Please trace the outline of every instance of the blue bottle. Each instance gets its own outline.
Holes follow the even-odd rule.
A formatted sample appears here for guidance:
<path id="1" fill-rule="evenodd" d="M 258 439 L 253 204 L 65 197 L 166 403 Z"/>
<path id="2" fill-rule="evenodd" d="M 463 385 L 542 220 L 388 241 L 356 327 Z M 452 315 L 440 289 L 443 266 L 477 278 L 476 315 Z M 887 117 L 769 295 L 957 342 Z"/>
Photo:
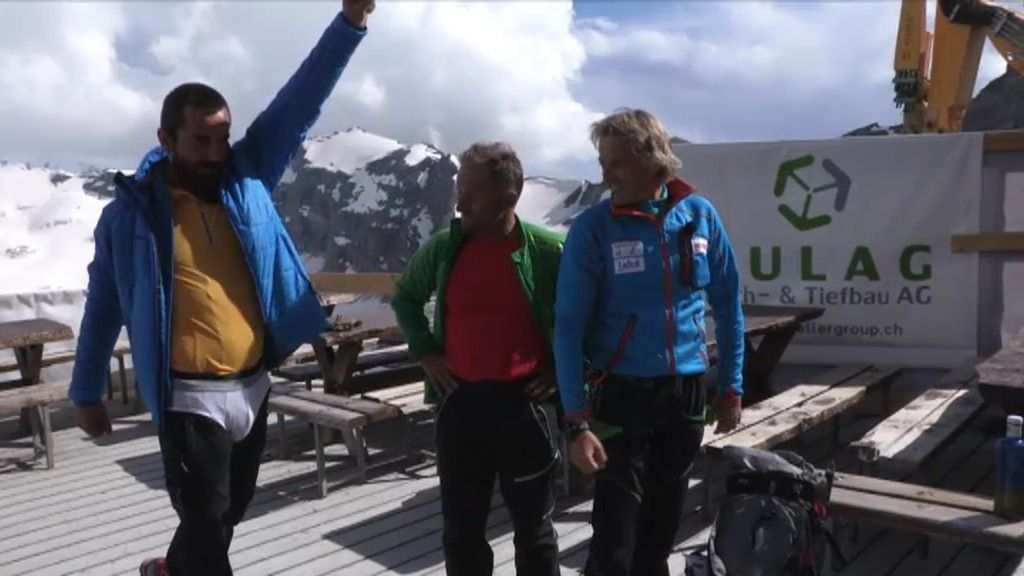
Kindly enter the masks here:
<path id="1" fill-rule="evenodd" d="M 1022 428 L 1024 428 L 1024 418 L 1018 415 L 1009 415 L 1007 419 L 1007 426 L 1006 437 L 997 440 L 996 475 L 996 482 L 994 503 L 995 513 L 1002 517 L 1013 520 L 1019 520 L 1024 519 L 1024 438 L 1022 438 Z"/>

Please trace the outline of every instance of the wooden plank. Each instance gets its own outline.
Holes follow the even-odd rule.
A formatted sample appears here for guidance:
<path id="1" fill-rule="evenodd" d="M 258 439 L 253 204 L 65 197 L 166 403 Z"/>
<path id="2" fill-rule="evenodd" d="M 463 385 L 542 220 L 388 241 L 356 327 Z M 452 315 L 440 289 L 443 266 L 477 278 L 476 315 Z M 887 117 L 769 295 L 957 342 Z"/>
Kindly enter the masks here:
<path id="1" fill-rule="evenodd" d="M 0 415 L 6 415 L 20 412 L 20 409 L 60 402 L 66 400 L 69 386 L 69 382 L 56 382 L 52 383 L 35 384 L 30 386 L 0 391 Z"/>
<path id="2" fill-rule="evenodd" d="M 838 487 L 834 487 L 831 493 L 830 508 L 833 515 L 877 522 L 895 528 L 929 535 L 934 537 L 969 543 L 1017 554 L 1024 554 L 1024 522 L 1014 522 L 973 510 L 911 500 Z"/>
<path id="3" fill-rule="evenodd" d="M 757 448 L 772 446 L 795 437 L 804 431 L 837 415 L 844 410 L 862 400 L 870 388 L 889 383 L 902 372 L 902 368 L 887 368 L 873 367 L 859 375 L 824 392 L 812 397 L 773 416 L 755 426 L 749 426 L 738 432 L 715 440 L 705 445 L 706 449 L 719 450 L 731 444 Z"/>
<path id="4" fill-rule="evenodd" d="M 1024 388 L 1024 331 L 1021 331 L 992 356 L 977 365 L 979 384 L 1012 388 Z"/>
<path id="5" fill-rule="evenodd" d="M 984 132 L 983 139 L 983 151 L 987 153 L 1000 152 L 1015 152 L 1024 150 L 1024 130 L 1009 130 L 996 130 Z"/>
<path id="6" fill-rule="evenodd" d="M 744 408 L 740 425 L 737 429 L 724 433 L 716 433 L 714 424 L 707 426 L 702 444 L 705 445 L 716 442 L 773 418 L 781 412 L 804 403 L 836 386 L 870 370 L 871 365 L 844 365 L 832 369 L 814 378 L 814 382 L 800 383 L 780 393 L 748 407 Z"/>
<path id="7" fill-rule="evenodd" d="M 421 365 L 417 364 L 410 364 L 380 369 L 376 369 L 354 374 L 348 378 L 345 384 L 345 390 L 351 394 L 365 393 L 424 380 L 425 374 Z"/>
<path id="8" fill-rule="evenodd" d="M 974 411 L 957 408 L 954 412 L 963 419 L 957 421 L 951 413 L 947 413 L 951 406 L 959 406 L 966 385 L 973 380 L 977 359 L 971 359 L 955 368 L 943 376 L 933 388 L 927 390 L 877 425 L 862 438 L 852 443 L 850 447 L 857 451 L 859 459 L 865 462 L 875 462 L 881 459 L 891 459 L 917 441 L 917 448 L 913 454 L 904 454 L 901 459 L 908 465 L 919 462 L 949 435 L 945 433 L 930 434 L 931 442 L 921 436 L 921 432 L 939 420 L 934 415 L 943 415 L 942 421 L 949 432 L 955 431 Z M 975 398 L 980 401 L 980 396 L 970 395 L 966 397 L 969 403 Z M 981 407 L 979 402 L 974 405 L 976 409 Z"/>
<path id="9" fill-rule="evenodd" d="M 982 233 L 952 235 L 950 239 L 951 250 L 955 253 L 1015 253 L 1024 252 L 1024 232 L 988 232 Z"/>
<path id="10" fill-rule="evenodd" d="M 43 355 L 40 365 L 46 367 L 74 361 L 76 357 L 76 350 L 69 350 L 69 351 L 47 354 Z M 115 348 L 112 354 L 113 359 L 130 354 L 131 351 L 129 346 L 120 346 Z M 19 368 L 17 362 L 0 363 L 0 373 L 13 371 Z"/>
<path id="11" fill-rule="evenodd" d="M 421 396 L 424 394 L 425 382 L 417 382 L 378 390 L 364 395 L 364 397 L 374 400 L 384 402 L 393 402 L 397 399 L 404 398 L 410 396 Z"/>
<path id="12" fill-rule="evenodd" d="M 394 293 L 396 284 L 401 274 L 385 273 L 328 273 L 322 272 L 311 274 L 311 279 L 316 291 L 322 294 L 359 294 L 390 295 Z"/>
<path id="13" fill-rule="evenodd" d="M 282 378 L 295 382 L 304 382 L 307 380 L 318 379 L 322 378 L 322 371 L 318 363 L 303 363 L 283 367 L 274 370 L 273 374 Z"/>
<path id="14" fill-rule="evenodd" d="M 374 350 L 367 350 L 362 352 L 357 359 L 355 368 L 356 372 L 396 363 L 410 363 L 408 345 L 400 345 Z"/>
<path id="15" fill-rule="evenodd" d="M 966 386 L 956 392 L 943 404 L 909 429 L 905 434 L 879 451 L 878 457 L 888 461 L 891 465 L 916 466 L 968 422 L 970 418 L 982 408 L 983 400 L 976 386 Z"/>
<path id="16" fill-rule="evenodd" d="M 72 329 L 66 325 L 46 318 L 36 318 L 38 319 L 12 321 L 0 323 L 0 349 L 23 347 L 38 344 L 72 339 L 74 335 Z"/>
<path id="17" fill-rule="evenodd" d="M 926 503 L 935 504 L 990 514 L 994 513 L 994 504 L 992 499 L 973 494 L 910 483 L 883 479 L 875 477 L 836 472 L 833 485 L 844 489 L 857 491 Z"/>
<path id="18" fill-rule="evenodd" d="M 363 426 L 368 422 L 368 417 L 363 414 L 324 404 L 316 403 L 285 395 L 272 395 L 268 401 L 270 410 L 276 412 L 297 417 L 321 425 L 339 429 L 345 428 L 350 429 Z"/>
<path id="19" fill-rule="evenodd" d="M 308 391 L 303 387 L 276 385 L 272 387 L 274 394 L 301 399 L 312 403 L 332 406 L 367 416 L 371 422 L 376 422 L 390 419 L 401 415 L 401 411 L 395 406 L 385 403 L 364 399 L 324 393 Z"/>

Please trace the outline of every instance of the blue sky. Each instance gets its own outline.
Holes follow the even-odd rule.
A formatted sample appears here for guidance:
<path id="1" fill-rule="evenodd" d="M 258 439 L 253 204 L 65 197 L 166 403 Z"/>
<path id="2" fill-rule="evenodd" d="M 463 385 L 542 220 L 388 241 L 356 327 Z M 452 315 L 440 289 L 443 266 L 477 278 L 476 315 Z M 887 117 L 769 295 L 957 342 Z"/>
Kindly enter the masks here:
<path id="1" fill-rule="evenodd" d="M 429 142 L 454 153 L 476 140 L 508 140 L 520 151 L 531 175 L 597 178 L 596 159 L 586 134 L 589 123 L 620 106 L 643 107 L 657 114 L 674 134 L 698 142 L 831 138 L 872 122 L 891 124 L 901 120 L 892 103 L 891 70 L 899 3 L 893 0 L 828 2 L 644 1 L 439 2 L 379 0 L 370 31 L 312 132 L 320 134 L 355 126 L 406 142 Z M 340 2 L 232 2 L 221 3 L 5 2 L 0 33 L 0 157 L 9 161 L 53 164 L 75 169 L 83 164 L 131 168 L 154 140 L 162 95 L 179 82 L 200 79 L 221 88 L 232 104 L 238 135 L 287 78 L 340 7 Z M 1002 72 L 1005 64 L 988 47 L 976 89 Z"/>

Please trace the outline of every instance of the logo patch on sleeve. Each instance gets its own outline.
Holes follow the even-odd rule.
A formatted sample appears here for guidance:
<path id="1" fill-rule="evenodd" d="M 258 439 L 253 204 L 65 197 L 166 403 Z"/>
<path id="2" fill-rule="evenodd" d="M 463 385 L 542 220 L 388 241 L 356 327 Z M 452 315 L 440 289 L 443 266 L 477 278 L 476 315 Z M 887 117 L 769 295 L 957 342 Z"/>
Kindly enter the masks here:
<path id="1" fill-rule="evenodd" d="M 708 239 L 700 236 L 694 236 L 691 240 L 692 251 L 694 255 L 703 254 L 707 254 L 708 250 Z"/>
<path id="2" fill-rule="evenodd" d="M 644 246 L 642 241 L 623 241 L 612 244 L 613 261 L 615 274 L 626 274 L 643 272 L 645 269 Z"/>

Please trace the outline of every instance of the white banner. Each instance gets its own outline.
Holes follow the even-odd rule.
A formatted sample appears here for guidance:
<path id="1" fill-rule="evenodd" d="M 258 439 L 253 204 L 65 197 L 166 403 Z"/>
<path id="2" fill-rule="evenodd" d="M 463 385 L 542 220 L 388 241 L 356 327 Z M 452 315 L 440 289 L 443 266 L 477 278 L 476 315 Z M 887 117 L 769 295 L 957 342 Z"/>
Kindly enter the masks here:
<path id="1" fill-rule="evenodd" d="M 978 232 L 982 153 L 982 134 L 966 134 L 844 138 L 835 140 L 740 144 L 680 145 L 674 150 L 683 163 L 680 175 L 717 206 L 738 255 L 745 303 L 824 307 L 821 318 L 805 325 L 790 347 L 789 360 L 832 362 L 893 362 L 903 365 L 948 366 L 976 353 L 978 255 L 951 253 L 950 235 Z"/>

